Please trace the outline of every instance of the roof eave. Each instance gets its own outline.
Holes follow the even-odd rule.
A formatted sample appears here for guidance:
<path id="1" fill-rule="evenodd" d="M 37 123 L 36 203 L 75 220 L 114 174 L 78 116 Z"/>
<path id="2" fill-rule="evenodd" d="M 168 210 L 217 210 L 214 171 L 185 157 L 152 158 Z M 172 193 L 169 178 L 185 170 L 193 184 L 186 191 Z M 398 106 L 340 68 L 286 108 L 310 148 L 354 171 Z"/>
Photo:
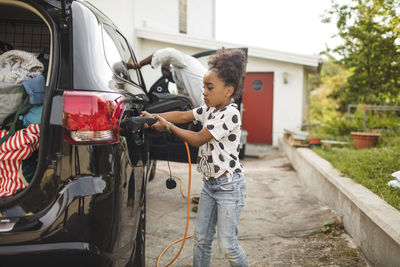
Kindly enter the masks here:
<path id="1" fill-rule="evenodd" d="M 306 66 L 316 68 L 318 67 L 319 59 L 317 55 L 304 55 L 280 51 L 256 47 L 247 46 L 247 45 L 224 42 L 216 40 L 192 37 L 184 34 L 176 34 L 157 32 L 148 29 L 136 28 L 135 31 L 137 37 L 150 40 L 163 42 L 180 45 L 188 46 L 205 49 L 217 49 L 223 46 L 228 48 L 231 47 L 248 47 L 249 56 L 273 60 L 303 65 Z"/>

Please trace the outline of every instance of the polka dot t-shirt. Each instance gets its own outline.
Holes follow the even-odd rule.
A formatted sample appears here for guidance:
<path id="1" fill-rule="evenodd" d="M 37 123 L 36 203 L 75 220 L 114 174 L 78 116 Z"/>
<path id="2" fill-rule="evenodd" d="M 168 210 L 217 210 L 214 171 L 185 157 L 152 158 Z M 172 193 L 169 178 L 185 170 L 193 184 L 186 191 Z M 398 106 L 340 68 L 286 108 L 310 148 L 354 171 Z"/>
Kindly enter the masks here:
<path id="1" fill-rule="evenodd" d="M 216 178 L 227 172 L 227 177 L 230 182 L 234 172 L 243 173 L 243 168 L 239 161 L 240 138 L 241 130 L 241 119 L 239 110 L 237 109 L 237 105 L 232 103 L 217 111 L 214 107 L 208 107 L 204 105 L 193 110 L 193 113 L 196 120 L 201 122 L 203 126 L 207 128 L 214 138 L 210 141 L 202 145 L 199 149 L 197 170 L 204 175 L 207 179 L 211 177 Z"/>

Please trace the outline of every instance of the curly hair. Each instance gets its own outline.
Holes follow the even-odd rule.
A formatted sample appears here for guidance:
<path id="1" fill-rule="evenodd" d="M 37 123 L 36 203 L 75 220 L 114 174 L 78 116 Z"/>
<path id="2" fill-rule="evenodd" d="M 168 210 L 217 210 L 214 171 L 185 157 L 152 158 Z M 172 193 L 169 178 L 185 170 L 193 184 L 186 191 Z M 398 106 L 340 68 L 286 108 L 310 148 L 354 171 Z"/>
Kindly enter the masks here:
<path id="1" fill-rule="evenodd" d="M 241 97 L 241 89 L 242 79 L 245 73 L 246 66 L 247 62 L 247 58 L 245 52 L 240 49 L 227 49 L 223 47 L 218 49 L 215 54 L 210 57 L 208 61 L 209 70 L 215 70 L 219 79 L 220 79 L 224 82 L 226 86 L 233 86 L 234 90 L 232 97 L 236 100 Z"/>

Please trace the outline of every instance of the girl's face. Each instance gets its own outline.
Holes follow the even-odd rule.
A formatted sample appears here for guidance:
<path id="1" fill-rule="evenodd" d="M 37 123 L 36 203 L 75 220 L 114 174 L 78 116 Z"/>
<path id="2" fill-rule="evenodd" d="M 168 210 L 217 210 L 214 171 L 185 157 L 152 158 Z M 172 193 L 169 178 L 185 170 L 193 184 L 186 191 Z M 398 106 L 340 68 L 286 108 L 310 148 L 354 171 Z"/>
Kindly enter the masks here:
<path id="1" fill-rule="evenodd" d="M 203 79 L 204 85 L 204 91 L 203 95 L 205 104 L 209 107 L 215 107 L 217 111 L 222 108 L 231 103 L 231 97 L 234 91 L 233 86 L 226 86 L 223 80 L 219 80 L 216 70 L 210 69 L 205 75 Z"/>

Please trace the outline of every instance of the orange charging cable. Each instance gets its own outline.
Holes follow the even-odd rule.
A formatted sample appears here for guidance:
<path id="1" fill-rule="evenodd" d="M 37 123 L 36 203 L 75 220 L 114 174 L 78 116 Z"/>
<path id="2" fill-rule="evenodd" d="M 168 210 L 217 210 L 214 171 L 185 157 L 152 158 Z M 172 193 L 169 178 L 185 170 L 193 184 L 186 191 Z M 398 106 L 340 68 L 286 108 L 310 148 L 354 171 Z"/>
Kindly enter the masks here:
<path id="1" fill-rule="evenodd" d="M 190 203 L 191 199 L 190 199 L 191 179 L 191 162 L 190 151 L 187 143 L 185 141 L 184 143 L 186 147 L 188 160 L 189 168 L 189 177 L 188 186 L 187 207 L 187 218 L 185 232 L 184 237 L 181 238 L 169 244 L 162 252 L 159 256 L 157 261 L 157 265 L 155 266 L 159 267 L 159 263 L 163 254 L 173 245 L 181 241 L 183 241 L 180 249 L 177 254 L 173 259 L 173 260 L 166 265 L 166 267 L 171 265 L 179 256 L 181 252 L 183 249 L 186 239 L 193 237 L 193 234 L 188 236 L 187 235 L 189 223 L 190 211 Z"/>

